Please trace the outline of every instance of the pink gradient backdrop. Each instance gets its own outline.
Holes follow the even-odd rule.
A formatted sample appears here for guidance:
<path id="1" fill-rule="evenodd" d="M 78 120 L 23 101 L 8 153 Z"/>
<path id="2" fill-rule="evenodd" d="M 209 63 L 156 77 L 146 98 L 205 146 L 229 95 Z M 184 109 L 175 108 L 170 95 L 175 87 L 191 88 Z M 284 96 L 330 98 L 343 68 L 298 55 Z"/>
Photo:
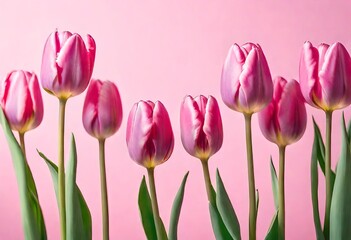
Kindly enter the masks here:
<path id="1" fill-rule="evenodd" d="M 0 78 L 13 69 L 26 69 L 39 73 L 43 46 L 48 35 L 56 28 L 85 34 L 90 33 L 96 40 L 97 52 L 93 77 L 113 80 L 120 89 L 124 110 L 124 117 L 121 130 L 107 141 L 107 171 L 110 209 L 111 239 L 145 239 L 137 206 L 137 193 L 140 181 L 145 170 L 130 160 L 125 142 L 126 118 L 133 103 L 141 99 L 161 100 L 169 111 L 176 140 L 174 153 L 168 162 L 156 169 L 156 179 L 161 215 L 168 226 L 171 204 L 185 171 L 190 171 L 179 227 L 179 239 L 214 239 L 211 227 L 205 190 L 200 162 L 186 153 L 180 141 L 179 118 L 180 103 L 185 95 L 212 94 L 219 100 L 225 132 L 223 147 L 210 161 L 212 177 L 217 166 L 220 170 L 241 224 L 242 239 L 248 239 L 248 193 L 243 116 L 227 108 L 220 99 L 219 86 L 222 63 L 231 44 L 235 42 L 241 44 L 249 41 L 260 43 L 265 53 L 273 76 L 281 75 L 287 78 L 298 78 L 298 65 L 301 47 L 307 39 L 314 44 L 340 41 L 351 51 L 351 34 L 349 30 L 351 3 L 347 1 L 246 1 L 122 1 L 105 0 L 51 1 L 42 0 L 24 1 L 16 0 L 0 2 L 0 28 L 1 32 L 0 57 Z M 310 156 L 313 137 L 311 115 L 315 116 L 324 133 L 324 117 L 322 113 L 308 106 L 308 129 L 301 141 L 287 149 L 286 172 L 286 223 L 287 239 L 315 239 L 310 196 Z M 27 148 L 29 161 L 36 181 L 45 218 L 49 239 L 58 239 L 59 227 L 58 212 L 50 174 L 46 165 L 36 152 L 36 147 L 56 162 L 57 156 L 57 136 L 58 100 L 43 92 L 45 107 L 44 121 L 39 128 L 27 134 Z M 98 147 L 97 141 L 86 133 L 81 122 L 81 115 L 85 93 L 68 101 L 67 112 L 66 147 L 67 151 L 71 131 L 76 135 L 79 159 L 78 168 L 78 182 L 90 208 L 93 220 L 93 239 L 101 239 L 101 228 Z M 6 141 L 0 129 L 0 239 L 23 239 L 17 185 Z M 274 209 L 270 180 L 269 155 L 277 161 L 277 149 L 260 134 L 256 114 L 253 119 L 253 131 L 256 183 L 260 193 L 260 205 L 258 219 L 258 239 L 263 239 L 269 226 Z M 340 147 L 340 111 L 334 115 L 333 147 L 333 164 L 335 165 Z M 320 182 L 321 205 L 324 206 L 324 183 Z M 345 117 L 350 118 L 351 112 L 348 108 Z"/>

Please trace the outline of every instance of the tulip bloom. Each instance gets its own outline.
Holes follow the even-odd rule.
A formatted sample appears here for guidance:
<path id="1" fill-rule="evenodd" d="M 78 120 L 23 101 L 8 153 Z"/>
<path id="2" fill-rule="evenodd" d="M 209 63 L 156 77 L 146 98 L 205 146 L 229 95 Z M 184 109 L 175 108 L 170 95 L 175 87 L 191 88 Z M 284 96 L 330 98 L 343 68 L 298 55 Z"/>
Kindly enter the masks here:
<path id="1" fill-rule="evenodd" d="M 19 70 L 17 71 L 13 71 L 8 74 L 3 83 L 2 89 L 1 100 L 1 105 L 9 123 L 12 129 L 17 131 L 21 134 L 23 134 L 27 131 L 36 128 L 42 122 L 43 116 L 43 104 L 42 97 L 39 86 L 37 77 L 35 73 L 31 73 L 26 71 Z"/>
<path id="2" fill-rule="evenodd" d="M 258 114 L 260 128 L 264 136 L 270 141 L 277 144 L 279 146 L 285 146 L 293 143 L 299 140 L 305 132 L 307 121 L 306 107 L 305 106 L 299 83 L 294 80 L 287 82 L 283 77 L 277 77 L 274 84 L 274 93 L 273 98 L 270 104 Z"/>
<path id="3" fill-rule="evenodd" d="M 181 106 L 180 116 L 181 130 L 181 139 L 184 147 L 189 154 L 202 160 L 206 160 L 221 148 L 223 140 L 223 132 L 222 121 L 217 101 L 214 97 L 210 96 L 207 98 L 201 95 L 194 98 L 190 96 L 186 96 Z"/>
<path id="4" fill-rule="evenodd" d="M 247 43 L 240 47 L 236 43 L 231 47 L 226 58 L 222 71 L 221 84 L 221 92 L 222 98 L 225 104 L 232 109 L 243 113 L 250 114 L 260 111 L 262 109 L 271 101 L 273 92 L 273 86 L 270 71 L 264 54 L 259 44 Z"/>
<path id="5" fill-rule="evenodd" d="M 109 137 L 115 133 L 119 128 L 121 124 L 122 120 L 122 106 L 119 92 L 115 84 L 109 81 L 92 80 L 87 92 L 84 104 L 83 113 L 83 124 L 86 131 L 92 136 L 98 139 L 105 139 Z"/>
<path id="6" fill-rule="evenodd" d="M 127 134 L 126 139 L 130 157 L 137 163 L 147 168 L 153 168 L 169 159 L 174 147 L 174 138 L 170 120 L 167 111 L 162 103 L 158 101 L 154 103 L 150 101 L 140 101 L 134 105 L 129 115 L 127 126 Z"/>
<path id="7" fill-rule="evenodd" d="M 54 95 L 60 99 L 68 99 L 68 98 L 82 93 L 87 87 L 89 83 L 93 70 L 95 55 L 95 43 L 92 37 L 89 34 L 85 43 L 81 36 L 75 33 L 73 34 L 67 31 L 62 32 L 54 31 L 48 38 L 45 45 L 42 59 L 41 76 L 41 82 L 44 89 L 49 93 Z"/>
<path id="8" fill-rule="evenodd" d="M 303 47 L 300 62 L 300 81 L 302 93 L 308 103 L 312 106 L 327 111 L 331 111 L 344 108 L 351 104 L 351 59 L 349 54 L 346 49 L 342 44 L 337 42 L 330 46 L 326 44 L 320 44 L 317 48 L 312 46 L 311 42 L 306 42 Z"/>

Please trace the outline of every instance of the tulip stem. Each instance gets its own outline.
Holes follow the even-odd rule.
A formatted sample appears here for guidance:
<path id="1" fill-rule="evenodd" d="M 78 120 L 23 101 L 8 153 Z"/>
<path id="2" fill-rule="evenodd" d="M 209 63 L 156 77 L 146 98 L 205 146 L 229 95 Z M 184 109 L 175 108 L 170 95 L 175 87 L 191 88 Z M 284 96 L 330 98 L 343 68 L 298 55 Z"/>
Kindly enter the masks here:
<path id="1" fill-rule="evenodd" d="M 246 139 L 247 157 L 248 170 L 249 192 L 249 239 L 251 240 L 255 240 L 256 238 L 256 219 L 257 215 L 256 202 L 255 186 L 254 167 L 253 159 L 252 140 L 252 135 L 251 122 L 252 114 L 244 114 L 245 120 Z"/>
<path id="2" fill-rule="evenodd" d="M 24 137 L 24 133 L 19 133 L 20 146 L 23 154 L 24 156 L 25 161 L 27 161 L 26 155 L 26 151 Z"/>
<path id="3" fill-rule="evenodd" d="M 216 206 L 216 201 L 214 193 L 213 188 L 211 181 L 208 164 L 208 160 L 206 158 L 205 160 L 201 160 L 203 171 L 204 178 L 206 186 L 206 189 L 208 200 L 213 206 Z"/>
<path id="4" fill-rule="evenodd" d="M 59 138 L 58 142 L 59 146 L 58 157 L 59 155 L 58 162 L 58 184 L 59 206 L 60 220 L 61 234 L 61 240 L 65 240 L 66 238 L 66 219 L 65 196 L 65 179 L 64 156 L 64 139 L 65 117 L 65 109 L 67 100 L 65 99 L 60 99 L 59 104 L 59 129 L 58 138 Z"/>
<path id="5" fill-rule="evenodd" d="M 108 201 L 107 184 L 106 177 L 105 156 L 105 139 L 99 139 L 99 149 L 100 169 L 100 174 L 101 194 L 102 213 L 103 233 L 103 240 L 108 240 L 109 238 L 109 220 Z"/>
<path id="6" fill-rule="evenodd" d="M 286 146 L 279 146 L 279 180 L 278 178 L 279 184 L 279 200 L 278 221 L 278 239 L 280 240 L 284 240 L 285 238 L 285 188 L 284 184 L 285 180 L 285 152 Z"/>
<path id="7" fill-rule="evenodd" d="M 157 237 L 158 240 L 165 240 L 164 237 L 163 232 L 163 228 L 160 216 L 159 215 L 159 210 L 158 206 L 156 190 L 154 174 L 154 169 L 152 166 L 151 168 L 147 168 L 149 181 L 150 194 L 151 194 L 152 207 L 154 218 L 155 225 L 156 229 Z"/>
<path id="8" fill-rule="evenodd" d="M 329 238 L 330 218 L 330 211 L 332 196 L 332 191 L 333 191 L 331 183 L 331 143 L 332 121 L 332 111 L 326 111 L 326 138 L 325 159 L 325 167 L 326 189 L 326 198 L 324 226 L 324 235 L 326 240 L 330 239 Z"/>

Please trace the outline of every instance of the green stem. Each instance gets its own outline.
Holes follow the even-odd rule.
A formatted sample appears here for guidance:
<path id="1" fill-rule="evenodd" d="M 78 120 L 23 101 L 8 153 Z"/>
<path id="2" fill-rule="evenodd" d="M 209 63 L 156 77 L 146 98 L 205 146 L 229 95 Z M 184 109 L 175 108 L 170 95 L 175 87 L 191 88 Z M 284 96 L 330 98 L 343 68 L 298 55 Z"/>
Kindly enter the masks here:
<path id="1" fill-rule="evenodd" d="M 206 158 L 205 160 L 201 160 L 203 171 L 204 179 L 205 181 L 206 189 L 208 200 L 212 205 L 216 206 L 216 201 L 213 189 L 213 185 L 212 187 L 210 176 L 208 164 L 208 160 Z"/>
<path id="2" fill-rule="evenodd" d="M 279 146 L 279 180 L 278 178 L 279 184 L 279 200 L 278 221 L 278 239 L 280 240 L 284 240 L 285 238 L 285 188 L 284 184 L 285 180 L 285 152 L 286 146 Z"/>
<path id="3" fill-rule="evenodd" d="M 154 168 L 147 168 L 148 174 L 150 191 L 152 204 L 152 208 L 154 217 L 155 225 L 156 229 L 157 237 L 158 240 L 164 240 L 161 219 L 159 214 L 159 210 L 158 206 L 156 190 L 154 175 Z"/>
<path id="4" fill-rule="evenodd" d="M 332 195 L 332 191 L 333 191 L 331 183 L 331 143 L 332 121 L 332 111 L 326 111 L 326 138 L 325 159 L 325 167 L 326 189 L 326 197 L 325 214 L 324 227 L 324 231 L 325 239 L 327 240 L 329 239 L 330 217 L 330 211 Z"/>
<path id="5" fill-rule="evenodd" d="M 27 161 L 26 152 L 24 137 L 24 133 L 20 133 L 19 131 L 19 134 L 20 146 L 25 159 L 25 161 Z"/>
<path id="6" fill-rule="evenodd" d="M 247 157 L 248 171 L 249 193 L 249 239 L 251 240 L 255 240 L 256 238 L 256 218 L 257 214 L 256 203 L 255 184 L 254 169 L 253 156 L 252 143 L 252 139 L 251 120 L 252 114 L 244 114 L 245 120 L 246 139 Z"/>
<path id="7" fill-rule="evenodd" d="M 65 240 L 66 238 L 66 218 L 65 197 L 65 178 L 64 157 L 64 139 L 65 117 L 65 113 L 66 101 L 68 100 L 63 100 L 61 99 L 59 103 L 59 126 L 58 141 L 59 147 L 58 156 L 58 184 L 59 206 L 60 218 L 61 236 L 61 240 Z"/>
<path id="8" fill-rule="evenodd" d="M 108 201 L 107 184 L 106 177 L 105 156 L 105 139 L 100 139 L 99 142 L 99 149 L 100 169 L 100 174 L 101 194 L 102 213 L 103 229 L 103 240 L 108 240 L 109 238 L 109 220 Z"/>

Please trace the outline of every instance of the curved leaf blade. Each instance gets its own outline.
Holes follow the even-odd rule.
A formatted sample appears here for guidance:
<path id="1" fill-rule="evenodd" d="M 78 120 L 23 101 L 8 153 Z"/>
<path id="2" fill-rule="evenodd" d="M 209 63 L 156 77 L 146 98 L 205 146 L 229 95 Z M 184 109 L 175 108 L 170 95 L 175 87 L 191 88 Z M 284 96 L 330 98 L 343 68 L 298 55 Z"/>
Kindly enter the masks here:
<path id="1" fill-rule="evenodd" d="M 338 163 L 338 168 L 333 192 L 331 205 L 330 226 L 330 239 L 337 240 L 341 240 L 350 238 L 351 234 L 351 230 L 350 226 L 351 222 L 351 161 L 351 155 L 350 144 L 348 138 L 348 134 L 346 129 L 344 115 L 342 118 L 342 149 L 340 159 Z"/>
<path id="2" fill-rule="evenodd" d="M 316 235 L 317 240 L 324 240 L 324 236 L 321 223 L 319 211 L 318 188 L 318 163 L 317 164 L 318 159 L 322 159 L 318 162 L 322 162 L 324 163 L 324 146 L 319 129 L 315 121 L 313 121 L 314 127 L 314 140 L 312 149 L 311 164 L 311 192 L 313 212 L 314 223 Z"/>
<path id="3" fill-rule="evenodd" d="M 273 217 L 272 221 L 267 234 L 265 238 L 265 240 L 277 240 L 278 238 L 278 211 L 279 211 L 278 209 Z"/>
<path id="4" fill-rule="evenodd" d="M 233 239 L 224 224 L 220 214 L 216 206 L 217 205 L 214 205 L 209 202 L 209 208 L 211 220 L 211 222 L 213 230 L 216 240 L 229 240 Z"/>
<path id="5" fill-rule="evenodd" d="M 155 224 L 152 209 L 152 205 L 151 200 L 145 179 L 145 176 L 143 176 L 139 189 L 138 200 L 138 204 L 142 223 L 145 234 L 148 240 L 157 240 L 157 236 Z"/>
<path id="6" fill-rule="evenodd" d="M 183 179 L 179 189 L 174 200 L 171 213 L 169 231 L 169 239 L 172 240 L 177 240 L 177 232 L 179 219 L 182 205 L 184 196 L 185 187 L 186 183 L 189 174 L 189 170 L 185 175 Z"/>
<path id="7" fill-rule="evenodd" d="M 271 156 L 270 160 L 270 164 L 271 180 L 273 195 L 274 197 L 275 209 L 278 210 L 279 202 L 279 191 L 278 180 L 275 167 Z"/>
<path id="8" fill-rule="evenodd" d="M 231 236 L 234 240 L 241 240 L 240 225 L 235 212 L 225 188 L 221 177 L 218 168 L 216 174 L 217 190 L 216 201 L 217 207 L 224 224 L 229 232 Z"/>
<path id="9" fill-rule="evenodd" d="M 22 219 L 22 223 L 24 230 L 25 240 L 34 240 L 38 239 L 43 240 L 47 239 L 46 230 L 45 224 L 41 208 L 39 201 L 35 184 L 31 171 L 22 152 L 21 148 L 13 134 L 13 133 L 1 108 L 0 109 L 0 120 L 4 133 L 6 137 L 11 154 L 17 180 L 18 188 L 19 192 L 21 209 Z"/>

